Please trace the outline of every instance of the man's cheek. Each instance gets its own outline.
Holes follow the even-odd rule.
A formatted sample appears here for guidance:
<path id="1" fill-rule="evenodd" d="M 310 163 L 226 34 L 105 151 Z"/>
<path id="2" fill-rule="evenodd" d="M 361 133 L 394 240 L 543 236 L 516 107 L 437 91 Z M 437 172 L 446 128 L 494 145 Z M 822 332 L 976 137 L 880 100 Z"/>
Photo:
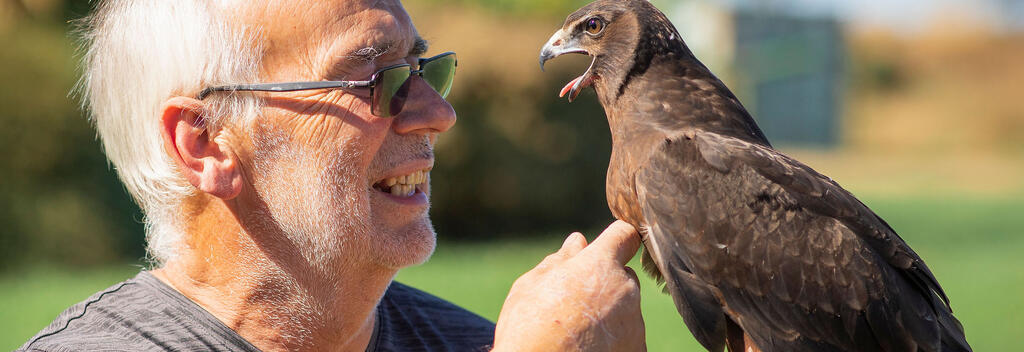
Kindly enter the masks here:
<path id="1" fill-rule="evenodd" d="M 313 146 L 320 146 L 343 137 L 347 134 L 357 134 L 361 130 L 368 128 L 368 122 L 359 116 L 358 112 L 366 109 L 360 98 L 339 90 L 318 93 L 276 98 L 271 98 L 266 101 L 267 109 L 270 113 L 267 117 L 271 124 L 278 124 L 277 129 L 284 130 L 294 138 L 297 142 Z"/>

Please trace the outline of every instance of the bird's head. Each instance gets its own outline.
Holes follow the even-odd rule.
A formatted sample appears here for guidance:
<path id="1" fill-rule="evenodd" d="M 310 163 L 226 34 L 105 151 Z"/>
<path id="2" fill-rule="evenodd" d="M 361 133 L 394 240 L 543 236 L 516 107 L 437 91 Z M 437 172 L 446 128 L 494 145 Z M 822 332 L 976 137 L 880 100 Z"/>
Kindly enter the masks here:
<path id="1" fill-rule="evenodd" d="M 674 29 L 662 13 L 646 0 L 599 0 L 585 6 L 568 16 L 563 25 L 548 41 L 542 49 L 539 58 L 542 70 L 545 62 L 553 58 L 566 54 L 584 54 L 593 57 L 591 64 L 583 74 L 570 82 L 561 90 L 560 96 L 569 95 L 569 101 L 574 100 L 583 88 L 593 85 L 602 85 L 606 88 L 616 89 L 625 82 L 625 78 L 635 64 L 641 61 L 650 62 L 651 50 L 637 51 L 639 41 L 678 41 L 678 46 L 683 47 L 682 43 Z M 658 45 L 644 45 L 649 48 L 660 49 L 664 48 L 668 43 L 653 43 Z"/>
<path id="2" fill-rule="evenodd" d="M 632 1 L 610 0 L 599 0 L 588 5 L 569 15 L 563 25 L 548 41 L 543 47 L 539 58 L 542 70 L 546 61 L 565 54 L 582 54 L 591 56 L 593 59 L 590 65 L 584 73 L 567 84 L 560 92 L 560 97 L 568 94 L 570 102 L 577 97 L 581 90 L 595 83 L 595 81 L 609 79 L 607 70 L 602 69 L 612 61 L 617 61 L 619 57 L 611 53 L 630 51 L 635 47 L 638 30 L 638 23 L 635 13 L 630 7 Z"/>

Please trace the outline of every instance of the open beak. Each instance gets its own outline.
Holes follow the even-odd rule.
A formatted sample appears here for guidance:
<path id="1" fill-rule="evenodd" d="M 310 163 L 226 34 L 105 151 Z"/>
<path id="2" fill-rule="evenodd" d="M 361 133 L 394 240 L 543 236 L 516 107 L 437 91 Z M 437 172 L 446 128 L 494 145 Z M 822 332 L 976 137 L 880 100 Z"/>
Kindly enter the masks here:
<path id="1" fill-rule="evenodd" d="M 578 54 L 591 55 L 585 50 L 578 48 L 575 40 L 569 37 L 568 33 L 564 29 L 556 32 L 543 47 L 540 54 L 539 61 L 543 72 L 545 62 L 556 57 L 567 54 Z M 588 68 L 582 75 L 571 81 L 560 91 L 559 97 L 563 97 L 568 93 L 570 103 L 576 98 L 582 89 L 592 84 L 595 77 L 591 71 L 597 58 L 595 57 Z"/>

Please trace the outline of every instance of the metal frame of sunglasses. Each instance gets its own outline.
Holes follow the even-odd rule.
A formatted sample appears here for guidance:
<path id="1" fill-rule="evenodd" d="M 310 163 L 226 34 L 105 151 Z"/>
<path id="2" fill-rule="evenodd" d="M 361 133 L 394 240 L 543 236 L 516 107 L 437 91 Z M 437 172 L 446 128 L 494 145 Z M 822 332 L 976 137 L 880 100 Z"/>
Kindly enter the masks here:
<path id="1" fill-rule="evenodd" d="M 445 87 L 438 87 L 431 82 L 427 83 L 445 99 L 450 90 L 457 65 L 457 60 L 455 52 L 446 52 L 432 57 L 419 59 L 419 70 L 407 70 L 408 75 L 401 79 L 400 84 L 390 89 L 376 89 L 388 71 L 412 66 L 408 64 L 401 64 L 385 67 L 375 72 L 367 81 L 325 81 L 291 82 L 248 84 L 216 86 L 203 89 L 195 98 L 201 100 L 215 92 L 226 91 L 234 92 L 241 91 L 284 92 L 307 90 L 341 88 L 370 88 L 372 97 L 371 112 L 375 115 L 381 117 L 391 117 L 399 113 L 405 97 L 400 95 L 400 101 L 394 101 L 396 97 L 409 78 L 414 74 L 422 77 L 425 70 L 424 67 L 435 61 L 449 56 L 453 58 L 449 80 Z M 391 95 L 385 99 L 380 95 L 386 92 Z"/>

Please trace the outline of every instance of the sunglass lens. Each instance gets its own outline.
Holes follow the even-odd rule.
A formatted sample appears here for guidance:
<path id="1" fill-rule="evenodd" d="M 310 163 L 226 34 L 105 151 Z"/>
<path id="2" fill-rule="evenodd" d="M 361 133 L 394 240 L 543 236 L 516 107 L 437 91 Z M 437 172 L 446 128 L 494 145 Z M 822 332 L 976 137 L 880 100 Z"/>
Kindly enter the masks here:
<path id="1" fill-rule="evenodd" d="M 421 69 L 423 70 L 422 75 L 425 81 L 443 97 L 446 98 L 451 89 L 454 77 L 456 65 L 456 57 L 453 53 L 436 58 L 422 65 Z"/>
<path id="2" fill-rule="evenodd" d="M 400 66 L 381 71 L 377 74 L 373 90 L 372 111 L 374 115 L 381 117 L 392 117 L 401 112 L 409 91 L 408 79 L 410 75 L 409 66 Z M 429 59 L 425 59 L 421 61 L 422 78 L 445 99 L 451 90 L 457 63 L 456 56 L 452 52 Z"/>
<path id="3" fill-rule="evenodd" d="M 408 88 L 404 87 L 410 73 L 408 66 L 403 66 L 381 71 L 377 77 L 377 81 L 374 86 L 372 107 L 376 116 L 383 117 L 391 117 L 398 114 L 401 110 L 408 92 Z"/>

